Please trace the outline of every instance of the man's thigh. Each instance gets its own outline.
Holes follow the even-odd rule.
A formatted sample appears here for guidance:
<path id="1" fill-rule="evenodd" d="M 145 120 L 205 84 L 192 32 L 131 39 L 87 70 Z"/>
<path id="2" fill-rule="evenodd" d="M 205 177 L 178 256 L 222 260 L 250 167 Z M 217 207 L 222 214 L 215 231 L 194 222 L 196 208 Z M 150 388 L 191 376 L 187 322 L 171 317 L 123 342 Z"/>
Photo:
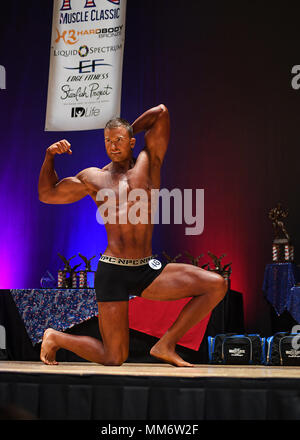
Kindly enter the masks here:
<path id="1" fill-rule="evenodd" d="M 111 302 L 98 302 L 98 315 L 99 327 L 105 350 L 113 354 L 122 351 L 123 353 L 128 352 L 129 344 L 129 331 L 128 308 L 128 301 L 113 301 Z"/>
<path id="2" fill-rule="evenodd" d="M 190 264 L 176 263 L 169 263 L 156 279 L 143 291 L 141 296 L 147 299 L 164 301 L 180 299 L 182 298 L 201 295 L 209 290 L 214 282 L 219 280 L 220 276 L 214 273 Z"/>

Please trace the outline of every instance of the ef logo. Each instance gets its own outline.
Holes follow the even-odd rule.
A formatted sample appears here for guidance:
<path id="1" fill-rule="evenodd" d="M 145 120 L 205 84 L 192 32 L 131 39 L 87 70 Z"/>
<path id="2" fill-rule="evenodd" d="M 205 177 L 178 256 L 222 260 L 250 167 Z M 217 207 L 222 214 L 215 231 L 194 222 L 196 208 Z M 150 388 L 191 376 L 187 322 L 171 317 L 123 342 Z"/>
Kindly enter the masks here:
<path id="1" fill-rule="evenodd" d="M 0 89 L 6 89 L 6 72 L 4 66 L 0 65 Z"/>
<path id="2" fill-rule="evenodd" d="M 83 60 L 79 62 L 79 66 L 77 67 L 65 67 L 65 69 L 74 70 L 78 70 L 78 71 L 80 74 L 85 73 L 95 72 L 97 66 L 111 66 L 111 64 L 101 63 L 96 63 L 99 61 L 104 61 L 104 59 L 95 59 L 93 60 Z M 84 65 L 87 63 L 92 63 L 90 64 Z M 86 69 L 92 69 L 90 70 L 84 70 Z"/>
<path id="3" fill-rule="evenodd" d="M 300 325 L 297 325 L 293 326 L 291 333 L 299 333 L 293 337 L 292 340 L 292 346 L 294 350 L 298 350 L 300 347 Z"/>
<path id="4" fill-rule="evenodd" d="M 6 347 L 6 332 L 4 326 L 0 325 L 0 349 L 4 349 L 5 351 Z"/>

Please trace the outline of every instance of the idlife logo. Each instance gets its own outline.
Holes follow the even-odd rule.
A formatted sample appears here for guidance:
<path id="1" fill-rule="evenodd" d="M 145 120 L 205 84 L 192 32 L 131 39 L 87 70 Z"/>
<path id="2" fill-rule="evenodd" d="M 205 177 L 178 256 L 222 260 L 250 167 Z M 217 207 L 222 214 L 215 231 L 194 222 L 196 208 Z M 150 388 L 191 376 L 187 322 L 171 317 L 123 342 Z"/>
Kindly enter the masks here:
<path id="1" fill-rule="evenodd" d="M 71 117 L 73 118 L 84 117 L 88 118 L 89 117 L 95 117 L 99 116 L 100 112 L 100 109 L 93 106 L 93 107 L 88 108 L 80 107 L 73 107 L 71 111 Z"/>

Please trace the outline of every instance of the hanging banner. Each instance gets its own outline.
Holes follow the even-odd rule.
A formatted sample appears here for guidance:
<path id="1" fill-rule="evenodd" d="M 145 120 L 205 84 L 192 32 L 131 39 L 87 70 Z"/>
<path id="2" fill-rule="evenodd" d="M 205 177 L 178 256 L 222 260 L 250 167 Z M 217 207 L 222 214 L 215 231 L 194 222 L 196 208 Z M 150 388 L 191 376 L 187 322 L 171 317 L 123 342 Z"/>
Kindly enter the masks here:
<path id="1" fill-rule="evenodd" d="M 125 39 L 126 0 L 54 0 L 49 75 L 45 131 L 69 131 L 102 129 L 109 119 L 120 116 L 123 56 Z"/>

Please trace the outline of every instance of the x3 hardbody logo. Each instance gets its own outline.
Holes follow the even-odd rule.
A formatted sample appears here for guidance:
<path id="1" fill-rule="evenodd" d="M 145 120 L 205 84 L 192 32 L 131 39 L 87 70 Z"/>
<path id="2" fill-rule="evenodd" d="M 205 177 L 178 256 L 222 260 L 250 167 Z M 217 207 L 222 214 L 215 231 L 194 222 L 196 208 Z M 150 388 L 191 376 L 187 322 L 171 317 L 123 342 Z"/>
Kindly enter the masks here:
<path id="1" fill-rule="evenodd" d="M 63 2 L 62 6 L 60 10 L 65 11 L 72 10 L 71 4 L 72 0 L 63 0 Z M 94 8 L 98 6 L 95 4 L 95 0 L 85 0 L 85 3 L 84 8 Z M 109 2 L 113 4 L 118 5 L 120 4 L 120 0 L 106 0 Z"/>

